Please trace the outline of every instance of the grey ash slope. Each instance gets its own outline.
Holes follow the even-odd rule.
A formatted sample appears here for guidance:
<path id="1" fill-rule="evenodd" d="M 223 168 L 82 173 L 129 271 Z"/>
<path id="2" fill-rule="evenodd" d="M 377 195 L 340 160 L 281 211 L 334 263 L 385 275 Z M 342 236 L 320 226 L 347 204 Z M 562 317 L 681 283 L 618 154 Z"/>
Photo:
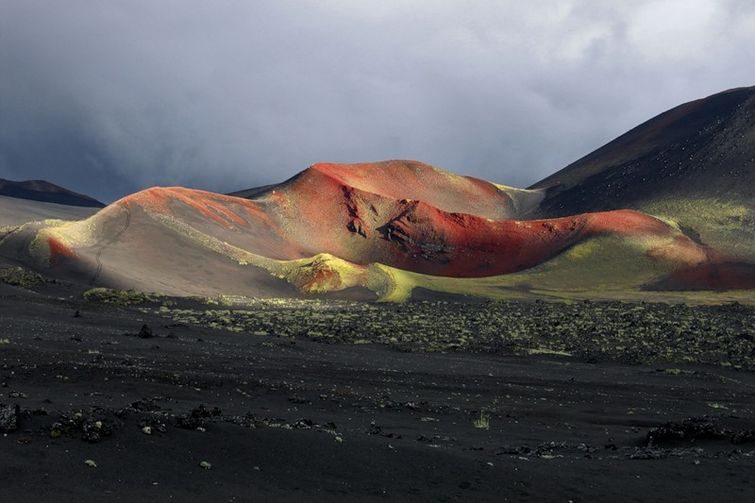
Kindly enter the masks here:
<path id="1" fill-rule="evenodd" d="M 535 184 L 530 188 L 548 188 L 548 194 L 540 209 L 540 216 L 554 217 L 583 212 L 637 207 L 655 198 L 719 198 L 752 204 L 755 194 L 755 87 L 745 87 L 726 91 L 678 106 L 640 125 L 590 154 Z"/>
<path id="2" fill-rule="evenodd" d="M 16 226 L 27 222 L 50 219 L 77 220 L 85 218 L 95 213 L 98 209 L 94 207 L 74 206 L 40 201 L 34 200 L 22 199 L 0 195 L 0 227 L 7 226 Z"/>
<path id="3" fill-rule="evenodd" d="M 18 181 L 12 181 L 0 178 L 0 227 L 7 226 L 17 226 L 27 222 L 52 219 L 77 220 L 88 217 L 104 206 L 104 204 L 88 196 L 74 192 L 49 182 L 40 180 Z"/>

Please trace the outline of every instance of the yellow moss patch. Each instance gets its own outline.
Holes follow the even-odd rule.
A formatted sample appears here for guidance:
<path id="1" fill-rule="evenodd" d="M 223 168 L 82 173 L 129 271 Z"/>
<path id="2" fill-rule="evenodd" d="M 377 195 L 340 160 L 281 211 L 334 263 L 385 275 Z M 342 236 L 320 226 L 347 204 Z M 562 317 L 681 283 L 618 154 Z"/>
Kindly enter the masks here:
<path id="1" fill-rule="evenodd" d="M 367 270 L 364 266 L 360 266 L 326 253 L 319 254 L 312 257 L 293 260 L 277 260 L 255 254 L 203 233 L 185 223 L 163 215 L 154 215 L 155 218 L 174 231 L 215 252 L 228 257 L 243 266 L 252 266 L 262 268 L 274 276 L 287 281 L 305 293 L 323 293 L 358 286 L 368 286 Z"/>
<path id="2" fill-rule="evenodd" d="M 595 240 L 590 240 L 578 244 L 572 247 L 564 253 L 568 259 L 579 260 L 586 259 L 595 253 L 598 249 L 598 242 Z"/>
<path id="3" fill-rule="evenodd" d="M 371 265 L 369 272 L 368 281 L 366 286 L 377 294 L 380 301 L 389 302 L 402 302 L 409 299 L 413 289 L 418 283 L 415 278 L 415 273 L 387 266 L 383 264 L 376 263 Z"/>
<path id="4" fill-rule="evenodd" d="M 308 258 L 286 261 L 276 261 L 267 267 L 268 271 L 296 286 L 302 291 L 308 293 L 321 293 L 340 290 L 351 287 L 367 285 L 367 270 L 364 266 L 360 266 L 326 253 L 322 253 Z"/>
<path id="5" fill-rule="evenodd" d="M 710 198 L 691 199 L 687 198 L 666 198 L 640 204 L 638 209 L 651 214 L 666 221 L 671 220 L 688 233 L 696 234 L 703 243 L 739 259 L 750 261 L 755 260 L 755 207 L 749 207 L 741 203 Z"/>
<path id="6" fill-rule="evenodd" d="M 49 251 L 48 240 L 51 238 L 72 249 L 89 246 L 96 244 L 100 234 L 102 223 L 109 212 L 120 210 L 117 208 L 109 207 L 83 220 L 72 221 L 52 219 L 42 221 L 42 226 L 37 232 L 29 247 L 30 255 L 41 263 L 46 263 L 49 259 Z"/>

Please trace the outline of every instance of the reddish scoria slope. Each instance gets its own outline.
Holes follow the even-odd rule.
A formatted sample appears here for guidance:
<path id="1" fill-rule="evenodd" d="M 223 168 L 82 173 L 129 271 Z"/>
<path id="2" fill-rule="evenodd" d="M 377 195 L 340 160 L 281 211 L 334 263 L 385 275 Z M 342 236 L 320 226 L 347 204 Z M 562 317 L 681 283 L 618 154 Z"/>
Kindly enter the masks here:
<path id="1" fill-rule="evenodd" d="M 129 285 L 169 292 L 197 290 L 196 281 L 202 281 L 201 290 L 226 291 L 232 283 L 235 291 L 263 292 L 278 287 L 260 287 L 266 279 L 246 268 L 237 269 L 244 253 L 281 260 L 301 259 L 324 253 L 361 265 L 379 263 L 411 271 L 451 277 L 480 277 L 511 273 L 536 266 L 583 240 L 600 235 L 616 235 L 628 238 L 651 256 L 686 268 L 708 262 L 708 252 L 665 222 L 636 211 L 622 210 L 543 220 L 520 221 L 501 217 L 514 211 L 507 194 L 488 182 L 449 174 L 417 162 L 348 165 L 318 164 L 251 200 L 183 188 L 153 188 L 123 198 L 86 221 L 43 230 L 33 242 L 46 241 L 50 266 L 86 272 L 91 283 Z M 223 264 L 223 255 L 236 258 Z"/>
<path id="2" fill-rule="evenodd" d="M 271 217 L 272 212 L 269 204 L 215 193 L 178 187 L 161 188 L 155 187 L 127 196 L 112 205 L 127 209 L 132 213 L 141 211 L 153 217 L 162 218 L 166 225 L 173 223 L 177 225 L 185 224 L 199 232 L 253 253 L 276 259 L 288 259 L 302 257 L 304 253 L 303 249 L 287 237 L 281 228 Z"/>
<path id="3" fill-rule="evenodd" d="M 316 164 L 293 179 L 256 198 L 256 202 L 267 204 L 280 228 L 309 255 L 326 252 L 358 264 L 380 263 L 412 271 L 444 276 L 477 277 L 511 273 L 537 265 L 583 239 L 603 234 L 613 234 L 637 238 L 660 238 L 664 243 L 653 248 L 653 254 L 690 264 L 698 264 L 706 259 L 705 251 L 666 223 L 647 215 L 630 210 L 578 215 L 565 218 L 529 221 L 493 219 L 489 215 L 510 213 L 510 197 L 487 182 L 455 176 L 420 163 L 395 161 L 390 163 L 345 165 Z M 405 198 L 409 195 L 423 195 L 436 204 L 423 200 Z M 447 211 L 467 206 L 468 212 Z M 433 191 L 427 191 L 425 185 L 433 186 Z"/>
<path id="4" fill-rule="evenodd" d="M 393 200 L 410 199 L 419 201 L 447 212 L 466 213 L 493 219 L 514 218 L 515 212 L 511 197 L 490 182 L 472 177 L 457 175 L 417 161 L 407 161 L 393 160 L 380 162 L 348 164 L 318 163 L 302 173 L 305 178 L 309 177 L 315 179 L 315 173 L 322 173 L 344 187 L 380 195 Z"/>

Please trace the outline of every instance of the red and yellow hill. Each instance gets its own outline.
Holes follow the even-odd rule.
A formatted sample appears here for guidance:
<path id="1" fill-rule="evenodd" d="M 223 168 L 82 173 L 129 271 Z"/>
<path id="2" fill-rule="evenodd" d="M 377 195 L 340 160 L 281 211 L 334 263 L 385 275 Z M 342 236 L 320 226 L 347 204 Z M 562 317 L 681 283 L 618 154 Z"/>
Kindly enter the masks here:
<path id="1" fill-rule="evenodd" d="M 459 176 L 415 161 L 390 161 L 381 163 L 345 164 L 316 164 L 286 182 L 263 191 L 249 199 L 177 187 L 147 189 L 117 201 L 84 221 L 28 224 L 0 245 L 0 252 L 13 250 L 18 261 L 31 261 L 55 274 L 97 285 L 191 295 L 236 294 L 273 296 L 348 290 L 354 292 L 370 290 L 382 298 L 398 300 L 409 296 L 414 288 L 491 297 L 554 292 L 632 292 L 631 297 L 647 287 L 660 288 L 672 279 L 675 291 L 686 278 L 694 278 L 694 289 L 706 288 L 706 275 L 684 272 L 719 267 L 728 260 L 725 253 L 695 242 L 673 223 L 635 210 L 614 210 L 547 219 L 525 220 L 542 198 L 542 192 L 512 189 L 474 178 Z M 710 288 L 727 288 L 727 280 L 719 275 Z M 734 287 L 748 287 L 739 277 Z"/>

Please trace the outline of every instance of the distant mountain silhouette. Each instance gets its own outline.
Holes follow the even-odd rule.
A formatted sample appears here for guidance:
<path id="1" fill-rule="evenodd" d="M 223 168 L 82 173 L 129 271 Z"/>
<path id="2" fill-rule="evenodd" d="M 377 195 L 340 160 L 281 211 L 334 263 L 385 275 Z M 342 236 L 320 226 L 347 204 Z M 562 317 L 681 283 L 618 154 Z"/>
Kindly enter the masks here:
<path id="1" fill-rule="evenodd" d="M 41 180 L 19 181 L 12 181 L 0 178 L 0 195 L 22 199 L 76 206 L 87 207 L 95 207 L 100 208 L 106 206 L 97 200 L 88 196 L 74 192 L 49 182 Z"/>
<path id="2" fill-rule="evenodd" d="M 278 184 L 273 184 L 269 185 L 266 185 L 233 192 L 226 194 L 232 196 L 245 198 L 249 199 L 275 188 Z"/>

